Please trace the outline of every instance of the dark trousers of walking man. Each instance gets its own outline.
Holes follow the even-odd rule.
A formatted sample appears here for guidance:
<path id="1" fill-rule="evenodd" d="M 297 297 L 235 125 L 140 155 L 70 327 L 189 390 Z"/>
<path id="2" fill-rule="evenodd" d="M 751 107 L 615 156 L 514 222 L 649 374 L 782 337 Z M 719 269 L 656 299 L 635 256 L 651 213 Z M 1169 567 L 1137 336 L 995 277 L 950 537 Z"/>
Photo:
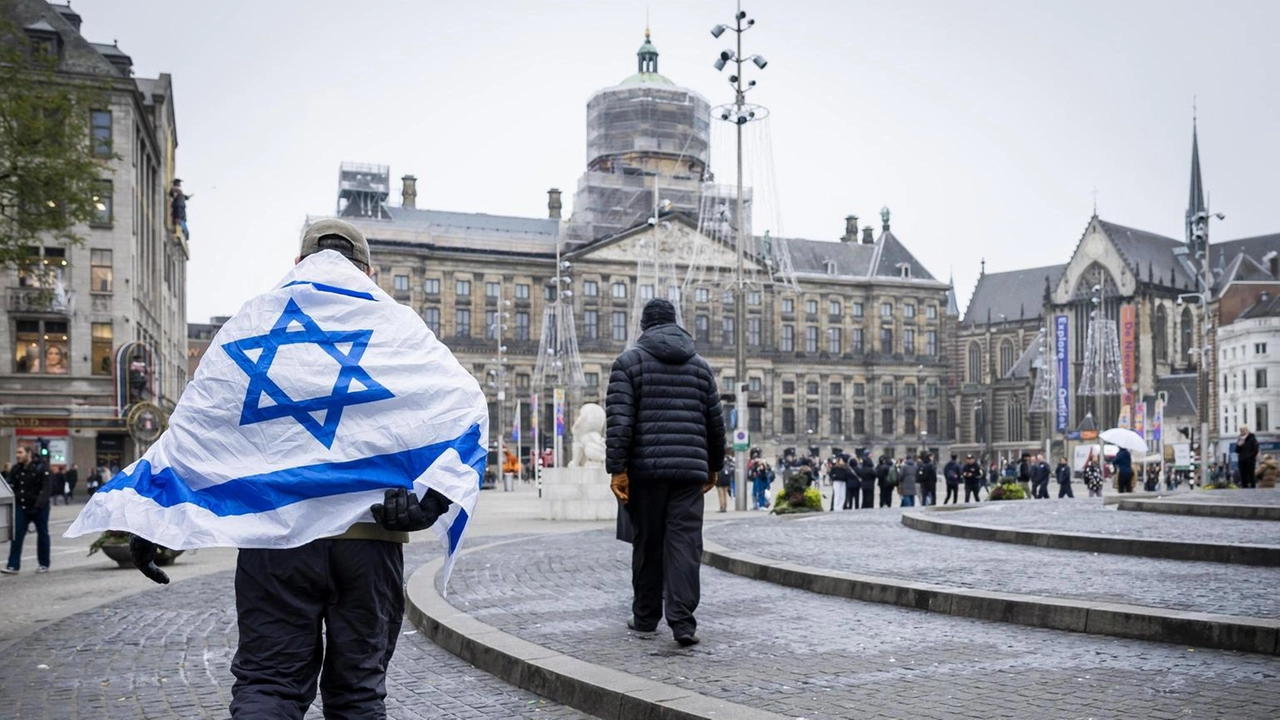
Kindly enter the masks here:
<path id="1" fill-rule="evenodd" d="M 953 504 L 958 503 L 959 493 L 959 484 L 946 483 L 946 493 L 943 504 Z"/>
<path id="2" fill-rule="evenodd" d="M 972 500 L 976 502 L 980 501 L 979 492 L 980 494 L 980 481 L 976 479 L 965 479 L 965 503 L 970 502 L 970 497 L 972 494 Z"/>
<path id="3" fill-rule="evenodd" d="M 632 562 L 633 616 L 640 630 L 652 630 L 664 615 L 664 595 L 666 621 L 676 637 L 693 635 L 696 629 L 694 616 L 700 597 L 700 567 L 702 551 L 702 526 L 704 511 L 703 488 L 697 484 L 636 482 L 630 485 L 630 499 L 627 505 L 635 531 Z"/>
<path id="4" fill-rule="evenodd" d="M 1059 483 L 1059 488 L 1058 499 L 1067 498 L 1074 498 L 1074 497 L 1070 482 Z"/>

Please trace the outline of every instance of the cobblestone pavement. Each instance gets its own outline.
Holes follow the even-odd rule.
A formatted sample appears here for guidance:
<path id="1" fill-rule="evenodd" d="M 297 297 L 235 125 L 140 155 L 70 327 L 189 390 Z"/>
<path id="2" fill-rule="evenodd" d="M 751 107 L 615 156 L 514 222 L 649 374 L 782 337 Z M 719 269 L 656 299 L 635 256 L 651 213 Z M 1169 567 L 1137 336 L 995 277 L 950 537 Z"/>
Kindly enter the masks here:
<path id="1" fill-rule="evenodd" d="M 1213 490 L 1179 493 L 1160 498 L 1178 502 L 1190 502 L 1210 504 L 1215 503 L 1255 505 L 1280 506 L 1280 489 L 1269 488 L 1265 489 Z"/>
<path id="2" fill-rule="evenodd" d="M 1280 546 L 1280 524 L 1250 520 L 1121 511 L 1114 505 L 1104 507 L 1098 499 L 1086 499 L 1074 502 L 1030 501 L 984 503 L 972 509 L 930 517 L 940 520 L 1037 531 L 1074 532 L 1155 540 L 1194 541 L 1218 544 L 1248 543 Z M 1177 496 L 1177 501 L 1183 501 L 1194 494 L 1188 493 Z"/>
<path id="3" fill-rule="evenodd" d="M 911 530 L 901 525 L 899 509 L 831 513 L 792 521 L 769 516 L 707 526 L 706 537 L 731 549 L 815 567 L 926 582 L 955 587 L 1101 601 L 1263 618 L 1280 617 L 1280 597 L 1273 589 L 1280 586 L 1280 568 L 1157 559 L 1045 549 L 1021 545 L 954 538 Z M 1210 524 L 1224 521 L 1206 518 L 1193 518 Z M 1167 520 L 1187 519 L 1168 515 Z M 956 520 L 970 515 L 966 510 Z"/>
<path id="4" fill-rule="evenodd" d="M 1143 720 L 1157 718 L 1275 718 L 1280 702 L 1280 659 L 1007 625 L 819 595 L 743 578 L 707 568 L 702 569 L 702 604 L 698 611 L 701 645 L 680 650 L 663 625 L 657 635 L 639 636 L 624 628 L 630 601 L 629 547 L 612 539 L 612 531 L 540 539 L 537 546 L 506 546 L 480 550 L 465 557 L 455 569 L 449 600 L 477 619 L 532 642 L 584 660 L 696 692 L 802 718 L 1118 718 Z"/>
<path id="5" fill-rule="evenodd" d="M 66 720 L 188 720 L 192 718 L 226 718 L 231 686 L 230 664 L 237 642 L 232 573 L 226 571 L 142 592 L 66 618 L 12 644 L 0 664 L 0 718 Z M 406 623 L 388 674 L 388 717 L 393 720 L 511 718 L 523 717 L 582 718 L 590 717 L 510 685 L 475 668 L 432 643 Z M 406 554 L 406 571 L 411 572 L 438 551 L 434 543 L 414 543 Z M 319 698 L 306 718 L 320 719 Z"/>

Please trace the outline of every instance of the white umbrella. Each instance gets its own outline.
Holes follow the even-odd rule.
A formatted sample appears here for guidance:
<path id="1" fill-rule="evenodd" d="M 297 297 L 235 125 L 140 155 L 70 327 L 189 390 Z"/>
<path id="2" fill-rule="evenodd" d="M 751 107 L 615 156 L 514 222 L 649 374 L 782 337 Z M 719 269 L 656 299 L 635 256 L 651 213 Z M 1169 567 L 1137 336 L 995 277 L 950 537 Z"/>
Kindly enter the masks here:
<path id="1" fill-rule="evenodd" d="M 1100 437 L 1105 441 L 1128 450 L 1132 453 L 1146 454 L 1147 444 L 1143 437 L 1130 429 L 1122 428 L 1112 428 L 1101 433 Z"/>

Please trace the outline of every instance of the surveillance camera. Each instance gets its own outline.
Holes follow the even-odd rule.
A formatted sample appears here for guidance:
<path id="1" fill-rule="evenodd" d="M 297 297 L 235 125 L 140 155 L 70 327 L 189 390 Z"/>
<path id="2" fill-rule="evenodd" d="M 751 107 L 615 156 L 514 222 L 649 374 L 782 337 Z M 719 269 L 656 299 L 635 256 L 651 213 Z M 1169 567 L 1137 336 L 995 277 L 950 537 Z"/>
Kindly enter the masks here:
<path id="1" fill-rule="evenodd" d="M 656 226 L 657 222 L 656 218 L 651 217 L 647 221 L 647 223 L 651 226 Z"/>
<path id="2" fill-rule="evenodd" d="M 1178 297 L 1176 301 L 1176 306 L 1180 306 L 1184 305 L 1184 300 L 1182 297 Z"/>
<path id="3" fill-rule="evenodd" d="M 727 112 L 723 112 L 721 116 L 721 120 L 728 121 L 731 115 Z"/>
<path id="4" fill-rule="evenodd" d="M 759 55 L 755 55 L 752 59 L 756 66 L 760 69 L 764 69 L 767 65 L 767 61 L 764 57 Z"/>
<path id="5" fill-rule="evenodd" d="M 711 33 L 714 38 L 719 38 L 729 27 L 723 24 L 718 24 L 711 29 Z"/>

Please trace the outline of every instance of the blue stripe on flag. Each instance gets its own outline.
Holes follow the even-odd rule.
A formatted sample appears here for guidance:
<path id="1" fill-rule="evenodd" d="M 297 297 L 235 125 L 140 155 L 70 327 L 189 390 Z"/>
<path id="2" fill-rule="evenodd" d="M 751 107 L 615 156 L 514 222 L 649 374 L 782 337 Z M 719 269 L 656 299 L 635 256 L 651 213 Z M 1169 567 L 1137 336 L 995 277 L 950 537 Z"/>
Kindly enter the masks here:
<path id="1" fill-rule="evenodd" d="M 375 297 L 371 294 L 366 292 L 351 290 L 328 284 L 299 280 L 294 280 L 283 287 L 289 287 L 303 285 L 309 285 L 320 291 L 327 292 L 350 297 L 374 301 Z"/>
<path id="2" fill-rule="evenodd" d="M 274 510 L 302 501 L 357 492 L 398 487 L 412 488 L 413 482 L 447 450 L 454 449 L 465 464 L 477 470 L 479 477 L 483 478 L 487 455 L 481 443 L 479 424 L 474 424 L 464 434 L 452 440 L 394 453 L 342 462 L 323 463 L 239 478 L 196 490 L 167 467 L 154 473 L 148 461 L 140 459 L 130 475 L 120 474 L 99 489 L 101 493 L 128 488 L 164 507 L 171 507 L 184 503 L 192 503 L 220 517 L 244 515 Z M 463 520 L 457 531 L 460 537 Z M 449 536 L 454 543 L 452 527 Z"/>
<path id="3" fill-rule="evenodd" d="M 449 528 L 448 534 L 449 548 L 448 552 L 451 555 L 456 552 L 464 530 L 469 520 L 469 516 L 464 508 L 459 507 L 457 516 Z"/>

